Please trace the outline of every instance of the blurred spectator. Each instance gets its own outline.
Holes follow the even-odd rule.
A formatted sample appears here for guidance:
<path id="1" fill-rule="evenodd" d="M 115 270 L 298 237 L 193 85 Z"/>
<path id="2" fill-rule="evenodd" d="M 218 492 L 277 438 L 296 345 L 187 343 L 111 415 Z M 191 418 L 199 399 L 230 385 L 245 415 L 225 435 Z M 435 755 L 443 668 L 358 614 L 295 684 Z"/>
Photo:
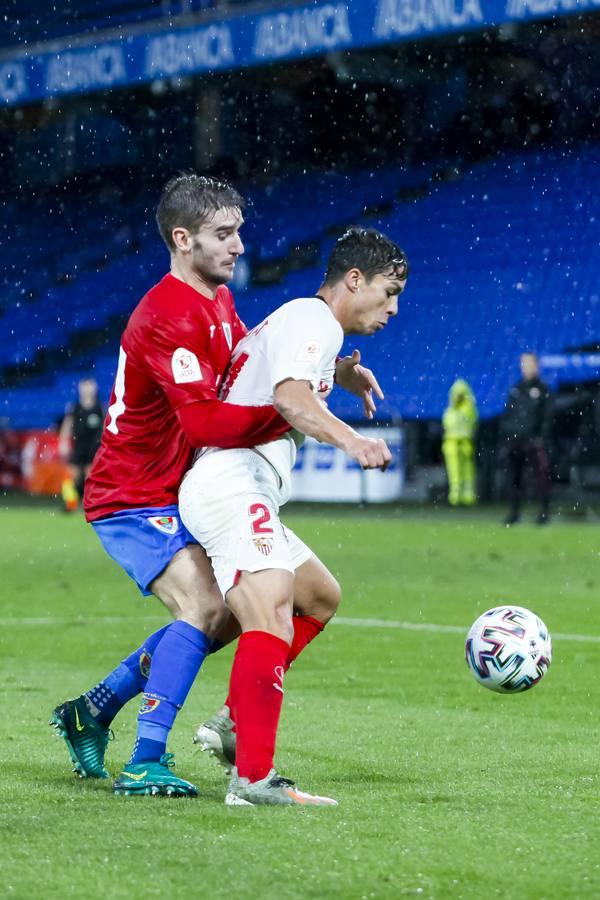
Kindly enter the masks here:
<path id="1" fill-rule="evenodd" d="M 449 393 L 449 402 L 442 419 L 443 431 L 443 440 L 442 449 L 445 461 L 449 486 L 448 501 L 450 505 L 473 505 L 476 501 L 475 481 L 474 440 L 478 417 L 477 405 L 472 390 L 466 381 L 459 379 L 452 386 Z"/>
<path id="2" fill-rule="evenodd" d="M 61 491 L 65 507 L 69 512 L 77 509 L 79 498 L 83 497 L 84 484 L 95 454 L 100 444 L 104 417 L 104 411 L 98 399 L 98 385 L 93 378 L 79 380 L 78 387 L 78 401 L 67 406 L 59 434 L 59 454 L 63 460 L 70 462 L 72 469 L 72 476 L 64 480 Z"/>
<path id="3" fill-rule="evenodd" d="M 531 470 L 534 475 L 540 508 L 536 522 L 545 525 L 549 519 L 549 464 L 546 447 L 551 408 L 551 401 L 549 389 L 539 376 L 538 356 L 530 352 L 521 354 L 520 361 L 522 379 L 510 390 L 501 423 L 502 456 L 505 462 L 509 483 L 510 507 L 505 523 L 508 527 L 519 522 L 521 506 L 524 494 L 524 476 L 526 470 Z"/>

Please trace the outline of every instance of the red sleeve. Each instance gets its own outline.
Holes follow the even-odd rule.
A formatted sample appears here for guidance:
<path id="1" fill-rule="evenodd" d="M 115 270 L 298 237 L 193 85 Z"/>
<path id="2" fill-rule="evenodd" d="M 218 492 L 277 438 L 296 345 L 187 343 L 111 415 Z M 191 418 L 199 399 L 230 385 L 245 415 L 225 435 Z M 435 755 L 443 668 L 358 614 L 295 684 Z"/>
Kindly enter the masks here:
<path id="1" fill-rule="evenodd" d="M 131 335 L 136 361 L 164 392 L 173 410 L 200 399 L 216 397 L 216 380 L 213 364 L 208 354 L 206 336 L 191 317 L 157 318 L 147 327 L 141 328 Z"/>
<path id="2" fill-rule="evenodd" d="M 289 431 L 292 426 L 271 407 L 254 407 L 231 404 L 215 399 L 206 398 L 180 407 L 175 410 L 181 426 L 188 440 L 194 448 L 214 446 L 226 449 L 240 447 L 250 447 L 274 440 Z"/>

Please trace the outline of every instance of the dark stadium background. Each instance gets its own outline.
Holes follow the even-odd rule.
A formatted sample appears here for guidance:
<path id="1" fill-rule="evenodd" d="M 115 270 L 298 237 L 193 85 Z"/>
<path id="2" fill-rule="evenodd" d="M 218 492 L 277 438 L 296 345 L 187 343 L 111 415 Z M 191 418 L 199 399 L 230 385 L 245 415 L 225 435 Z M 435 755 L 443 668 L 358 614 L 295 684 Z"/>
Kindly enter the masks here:
<path id="1" fill-rule="evenodd" d="M 317 289 L 331 242 L 352 222 L 381 227 L 407 249 L 412 276 L 398 317 L 378 340 L 356 342 L 387 392 L 378 421 L 405 423 L 408 482 L 414 496 L 435 496 L 440 455 L 440 418 L 452 380 L 465 376 L 475 391 L 482 419 L 479 435 L 480 496 L 495 499 L 503 489 L 496 458 L 497 421 L 509 387 L 518 377 L 518 353 L 529 348 L 542 356 L 542 375 L 556 392 L 550 447 L 556 489 L 576 500 L 600 482 L 600 361 L 599 214 L 600 19 L 590 3 L 543 2 L 444 2 L 256 3 L 191 0 L 29 3 L 11 1 L 0 25 L 0 139 L 2 215 L 0 321 L 1 480 L 7 491 L 19 489 L 35 455 L 53 456 L 52 436 L 81 376 L 94 375 L 106 403 L 114 375 L 119 335 L 131 309 L 169 263 L 152 218 L 162 182 L 187 167 L 232 179 L 250 199 L 244 235 L 247 250 L 233 286 L 240 314 L 250 326 L 281 301 Z M 352 420 L 359 412 L 352 398 L 334 391 L 332 409 Z M 21 449 L 33 432 L 37 441 L 23 463 Z"/>

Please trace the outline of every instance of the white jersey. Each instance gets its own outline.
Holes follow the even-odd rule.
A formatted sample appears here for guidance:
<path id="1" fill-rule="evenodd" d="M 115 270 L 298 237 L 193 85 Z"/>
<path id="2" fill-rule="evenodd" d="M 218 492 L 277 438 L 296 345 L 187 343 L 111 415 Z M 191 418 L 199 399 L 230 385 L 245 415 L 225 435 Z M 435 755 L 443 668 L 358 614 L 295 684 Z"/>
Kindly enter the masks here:
<path id="1" fill-rule="evenodd" d="M 314 392 L 326 392 L 333 387 L 336 358 L 341 350 L 344 336 L 342 328 L 326 303 L 317 296 L 293 300 L 281 306 L 245 336 L 235 347 L 228 372 L 222 385 L 220 395 L 222 399 L 233 404 L 252 406 L 272 405 L 275 387 L 284 380 L 291 379 L 309 382 Z M 291 486 L 291 472 L 296 459 L 297 433 L 257 447 L 257 451 L 273 466 L 281 481 L 281 493 L 287 500 Z"/>

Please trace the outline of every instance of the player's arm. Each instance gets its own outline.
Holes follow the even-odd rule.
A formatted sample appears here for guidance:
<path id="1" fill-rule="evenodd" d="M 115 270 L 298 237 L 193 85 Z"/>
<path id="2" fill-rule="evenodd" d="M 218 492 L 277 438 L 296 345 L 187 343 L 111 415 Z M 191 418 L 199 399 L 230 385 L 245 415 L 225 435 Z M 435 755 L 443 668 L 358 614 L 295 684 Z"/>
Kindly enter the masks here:
<path id="1" fill-rule="evenodd" d="M 314 393 L 309 382 L 291 379 L 286 379 L 275 386 L 273 404 L 278 413 L 299 431 L 320 441 L 334 445 L 358 462 L 364 468 L 380 468 L 385 471 L 391 460 L 391 452 L 384 441 L 363 436 L 332 414 Z"/>
<path id="2" fill-rule="evenodd" d="M 59 430 L 58 441 L 58 450 L 60 457 L 64 460 L 68 460 L 70 456 L 71 444 L 73 433 L 74 415 L 67 409 Z"/>
<path id="3" fill-rule="evenodd" d="M 175 410 L 182 429 L 191 445 L 195 448 L 209 446 L 227 449 L 239 447 L 251 447 L 274 440 L 290 430 L 290 423 L 281 417 L 273 407 L 257 407 L 229 404 L 207 393 L 206 397 L 179 407 Z"/>

